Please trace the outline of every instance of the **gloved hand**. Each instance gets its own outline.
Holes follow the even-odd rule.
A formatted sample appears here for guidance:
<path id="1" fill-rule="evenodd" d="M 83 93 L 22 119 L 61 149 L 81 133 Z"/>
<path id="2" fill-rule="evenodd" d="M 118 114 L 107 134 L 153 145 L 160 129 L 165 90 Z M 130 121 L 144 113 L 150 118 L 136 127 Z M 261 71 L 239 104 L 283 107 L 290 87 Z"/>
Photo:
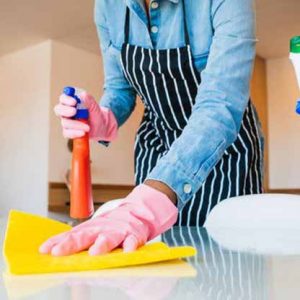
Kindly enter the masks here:
<path id="1" fill-rule="evenodd" d="M 71 119 L 76 113 L 76 109 L 75 107 L 76 103 L 75 99 L 64 94 L 61 95 L 59 99 L 59 104 L 56 105 L 54 109 L 56 115 L 60 117 L 63 130 L 63 135 L 67 138 L 72 139 L 84 136 L 85 132 L 89 132 L 90 139 L 96 140 L 111 141 L 116 138 L 118 129 L 118 125 L 115 117 L 112 111 L 106 108 L 100 106 L 91 95 L 83 91 L 79 96 L 84 103 L 85 107 L 89 110 L 89 125 L 84 123 L 80 121 Z"/>
<path id="2" fill-rule="evenodd" d="M 39 251 L 44 254 L 51 254 L 55 256 L 60 256 L 73 254 L 88 249 L 90 255 L 95 255 L 107 253 L 118 247 L 122 247 L 125 252 L 133 251 L 158 235 L 170 228 L 176 222 L 178 213 L 178 209 L 165 194 L 142 183 L 134 189 L 122 202 L 117 208 L 102 214 L 75 227 L 70 231 L 58 235 L 51 238 L 41 245 Z"/>

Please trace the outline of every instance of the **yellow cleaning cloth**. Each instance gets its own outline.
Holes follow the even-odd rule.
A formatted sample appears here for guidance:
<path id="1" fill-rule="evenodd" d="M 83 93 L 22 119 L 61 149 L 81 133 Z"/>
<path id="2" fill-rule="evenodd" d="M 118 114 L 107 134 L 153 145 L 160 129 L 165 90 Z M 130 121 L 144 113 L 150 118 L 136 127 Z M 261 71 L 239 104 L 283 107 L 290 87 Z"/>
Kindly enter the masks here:
<path id="1" fill-rule="evenodd" d="M 41 244 L 50 237 L 59 233 L 70 230 L 70 226 L 60 222 L 34 215 L 18 211 L 10 211 L 4 244 L 4 255 L 8 270 L 12 274 L 30 274 L 47 273 L 64 272 L 96 270 L 146 264 L 163 261 L 172 260 L 178 258 L 192 256 L 196 255 L 196 249 L 192 247 L 169 247 L 163 243 L 155 243 L 143 246 L 134 252 L 128 253 L 123 253 L 121 249 L 117 249 L 111 253 L 99 256 L 89 256 L 86 251 L 69 256 L 59 257 L 54 257 L 50 255 L 45 255 L 39 254 L 38 249 Z"/>

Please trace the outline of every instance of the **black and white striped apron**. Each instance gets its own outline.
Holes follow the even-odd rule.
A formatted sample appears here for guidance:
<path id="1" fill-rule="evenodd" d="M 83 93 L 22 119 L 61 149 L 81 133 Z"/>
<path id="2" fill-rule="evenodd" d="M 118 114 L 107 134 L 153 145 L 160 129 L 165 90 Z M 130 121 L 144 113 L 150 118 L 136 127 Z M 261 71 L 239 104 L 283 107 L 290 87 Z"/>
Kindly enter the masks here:
<path id="1" fill-rule="evenodd" d="M 130 12 L 128 7 L 126 8 L 125 29 L 125 39 L 121 52 L 121 61 L 124 74 L 129 83 L 137 92 L 144 104 L 145 108 L 144 115 L 136 137 L 135 146 L 135 168 L 136 184 L 142 183 L 161 157 L 167 153 L 174 141 L 180 136 L 190 117 L 197 93 L 198 87 L 201 82 L 201 77 L 193 62 L 185 13 L 185 5 L 183 0 L 184 27 L 186 47 L 167 49 L 149 49 L 129 44 Z M 213 169 L 200 189 L 185 206 L 179 215 L 177 225 L 202 226 L 208 214 L 215 205 L 222 200 L 233 196 L 262 193 L 262 152 L 259 127 L 253 105 L 249 100 L 237 140 L 227 149 L 222 158 Z"/>

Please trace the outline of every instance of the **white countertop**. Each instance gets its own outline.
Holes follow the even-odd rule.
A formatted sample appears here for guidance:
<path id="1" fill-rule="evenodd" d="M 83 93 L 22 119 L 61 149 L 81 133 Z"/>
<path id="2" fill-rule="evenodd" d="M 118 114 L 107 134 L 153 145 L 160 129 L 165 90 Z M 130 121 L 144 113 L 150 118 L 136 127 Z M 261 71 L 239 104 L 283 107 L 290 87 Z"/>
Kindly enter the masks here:
<path id="1" fill-rule="evenodd" d="M 272 299 L 298 299 L 300 292 L 300 255 L 272 255 L 274 254 L 262 255 L 224 249 L 210 238 L 205 229 L 189 228 L 175 228 L 164 235 L 163 240 L 171 245 L 179 245 L 186 244 L 195 246 L 199 252 L 196 257 L 188 259 L 188 264 L 178 263 L 165 264 L 114 270 L 105 270 L 101 271 L 47 275 L 14 276 L 3 273 L 5 269 L 2 257 L 0 261 L 0 268 L 3 275 L 0 279 L 0 299 L 28 299 L 32 300 L 39 299 L 71 300 L 114 299 L 147 299 L 151 300 L 180 299 Z M 0 219 L 1 246 L 3 240 L 5 221 Z M 288 240 L 298 242 L 298 235 L 294 231 Z"/>

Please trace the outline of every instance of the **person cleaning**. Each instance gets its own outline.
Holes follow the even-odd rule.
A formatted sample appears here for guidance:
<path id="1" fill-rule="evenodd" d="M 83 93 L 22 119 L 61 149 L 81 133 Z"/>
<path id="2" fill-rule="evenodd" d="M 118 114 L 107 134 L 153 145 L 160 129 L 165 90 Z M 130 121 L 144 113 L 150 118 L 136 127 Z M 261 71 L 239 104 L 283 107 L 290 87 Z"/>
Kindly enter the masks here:
<path id="1" fill-rule="evenodd" d="M 254 107 L 249 97 L 249 86 L 255 55 L 255 18 L 252 0 L 223 0 L 205 1 L 183 0 L 133 0 L 129 1 L 95 0 L 95 19 L 99 35 L 105 74 L 104 93 L 99 105 L 90 94 L 84 92 L 79 96 L 89 111 L 89 124 L 84 124 L 72 119 L 76 112 L 74 99 L 65 95 L 61 96 L 54 112 L 61 118 L 63 134 L 66 138 L 78 138 L 89 132 L 90 139 L 100 142 L 111 142 L 116 139 L 119 127 L 126 121 L 134 109 L 137 94 L 143 102 L 145 110 L 135 141 L 135 171 L 136 187 L 117 207 L 75 227 L 70 231 L 51 238 L 40 247 L 40 252 L 57 256 L 68 255 L 88 249 L 90 256 L 109 252 L 119 246 L 126 252 L 134 250 L 173 226 L 202 226 L 212 208 L 224 199 L 235 196 L 262 193 L 263 145 L 260 126 Z"/>

